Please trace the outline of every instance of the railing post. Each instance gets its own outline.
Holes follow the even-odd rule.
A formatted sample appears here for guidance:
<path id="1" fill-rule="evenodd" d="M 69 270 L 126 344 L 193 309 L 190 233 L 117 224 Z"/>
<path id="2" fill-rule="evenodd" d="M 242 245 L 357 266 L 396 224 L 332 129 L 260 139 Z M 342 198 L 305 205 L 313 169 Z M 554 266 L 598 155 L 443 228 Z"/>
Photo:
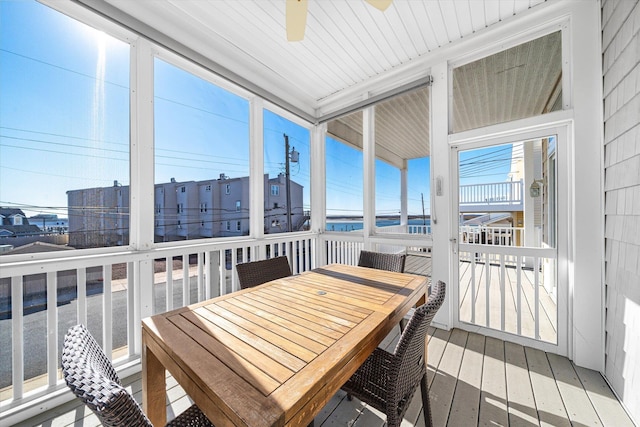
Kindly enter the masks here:
<path id="1" fill-rule="evenodd" d="M 48 272 L 46 276 L 47 302 L 47 351 L 48 357 L 47 362 L 48 386 L 55 386 L 57 382 L 58 354 L 57 350 L 58 336 L 58 321 L 57 298 L 57 272 Z"/>
<path id="2" fill-rule="evenodd" d="M 13 341 L 12 350 L 12 370 L 13 400 L 20 400 L 23 396 L 24 368 L 24 347 L 23 330 L 24 322 L 23 299 L 23 276 L 13 276 L 11 280 L 12 324 L 12 335 Z"/>

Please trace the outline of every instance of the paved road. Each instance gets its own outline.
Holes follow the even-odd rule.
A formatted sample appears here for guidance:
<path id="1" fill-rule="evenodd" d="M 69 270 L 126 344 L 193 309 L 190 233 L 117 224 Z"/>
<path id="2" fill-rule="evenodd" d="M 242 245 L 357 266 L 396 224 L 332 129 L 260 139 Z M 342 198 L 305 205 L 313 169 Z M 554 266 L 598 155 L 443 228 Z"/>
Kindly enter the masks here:
<path id="1" fill-rule="evenodd" d="M 46 309 L 24 316 L 24 369 L 26 380 L 46 373 L 47 365 L 47 344 Z M 127 310 L 126 291 L 116 291 L 112 293 L 113 349 L 127 345 Z M 12 359 L 12 319 L 0 320 L 0 389 L 11 385 Z M 87 326 L 98 342 L 102 344 L 102 294 L 87 296 Z M 60 356 L 65 333 L 69 328 L 77 323 L 77 299 L 58 307 L 58 354 Z M 165 307 L 164 283 L 158 283 L 154 289 L 156 307 Z M 174 285 L 174 307 L 182 306 L 182 289 L 181 280 L 175 280 Z M 197 279 L 193 276 L 190 281 L 190 301 L 195 302 L 197 298 Z"/>

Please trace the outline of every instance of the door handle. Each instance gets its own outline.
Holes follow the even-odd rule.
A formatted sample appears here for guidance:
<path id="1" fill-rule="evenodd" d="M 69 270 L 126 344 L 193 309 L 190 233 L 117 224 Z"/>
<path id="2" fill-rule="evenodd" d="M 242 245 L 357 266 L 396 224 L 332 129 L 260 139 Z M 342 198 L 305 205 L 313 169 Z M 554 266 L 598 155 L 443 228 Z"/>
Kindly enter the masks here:
<path id="1" fill-rule="evenodd" d="M 449 240 L 452 246 L 453 252 L 455 254 L 457 254 L 458 253 L 457 238 L 450 238 Z"/>

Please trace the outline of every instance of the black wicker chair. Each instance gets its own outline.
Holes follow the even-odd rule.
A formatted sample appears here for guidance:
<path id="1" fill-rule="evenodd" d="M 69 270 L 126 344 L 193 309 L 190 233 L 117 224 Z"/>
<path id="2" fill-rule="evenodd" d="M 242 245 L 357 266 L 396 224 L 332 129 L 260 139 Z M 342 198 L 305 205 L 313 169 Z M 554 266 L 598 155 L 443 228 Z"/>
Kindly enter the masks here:
<path id="1" fill-rule="evenodd" d="M 123 387 L 111 363 L 84 325 L 77 325 L 69 329 L 65 336 L 62 357 L 62 368 L 65 381 L 74 394 L 84 402 L 97 416 L 103 426 L 116 427 L 153 426 L 131 394 Z M 185 427 L 214 427 L 196 405 L 192 406 L 172 420 L 166 426 Z"/>
<path id="2" fill-rule="evenodd" d="M 395 272 L 404 272 L 406 258 L 406 254 L 394 254 L 375 252 L 362 250 L 359 257 L 358 266 L 366 267 Z M 400 330 L 403 331 L 410 318 L 413 313 L 411 312 L 400 321 Z"/>
<path id="3" fill-rule="evenodd" d="M 280 256 L 265 260 L 236 264 L 236 269 L 240 283 L 241 290 L 259 285 L 275 279 L 291 276 L 292 272 L 288 260 L 287 256 Z"/>
<path id="4" fill-rule="evenodd" d="M 396 272 L 404 272 L 406 258 L 406 254 L 394 254 L 375 252 L 362 250 L 360 253 L 358 266 L 366 267 Z"/>
<path id="5" fill-rule="evenodd" d="M 428 328 L 434 316 L 444 301 L 446 284 L 439 280 L 426 303 L 416 309 L 401 337 L 393 353 L 377 348 L 342 388 L 351 396 L 355 396 L 366 403 L 386 414 L 388 427 L 395 427 L 400 425 L 418 386 L 421 385 L 425 422 L 427 426 L 432 426 L 432 420 L 428 393 L 425 354 L 425 340 Z"/>

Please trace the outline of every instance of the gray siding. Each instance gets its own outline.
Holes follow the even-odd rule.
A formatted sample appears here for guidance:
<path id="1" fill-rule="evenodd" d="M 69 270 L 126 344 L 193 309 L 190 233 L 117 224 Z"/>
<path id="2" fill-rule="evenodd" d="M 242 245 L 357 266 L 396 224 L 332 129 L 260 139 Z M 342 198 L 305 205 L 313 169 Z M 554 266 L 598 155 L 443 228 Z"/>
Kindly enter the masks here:
<path id="1" fill-rule="evenodd" d="M 640 314 L 640 34 L 640 6 L 637 0 L 602 0 L 602 10 L 604 115 L 605 123 L 604 147 L 605 155 L 605 218 L 606 350 L 605 375 L 636 421 L 640 421 Z"/>

